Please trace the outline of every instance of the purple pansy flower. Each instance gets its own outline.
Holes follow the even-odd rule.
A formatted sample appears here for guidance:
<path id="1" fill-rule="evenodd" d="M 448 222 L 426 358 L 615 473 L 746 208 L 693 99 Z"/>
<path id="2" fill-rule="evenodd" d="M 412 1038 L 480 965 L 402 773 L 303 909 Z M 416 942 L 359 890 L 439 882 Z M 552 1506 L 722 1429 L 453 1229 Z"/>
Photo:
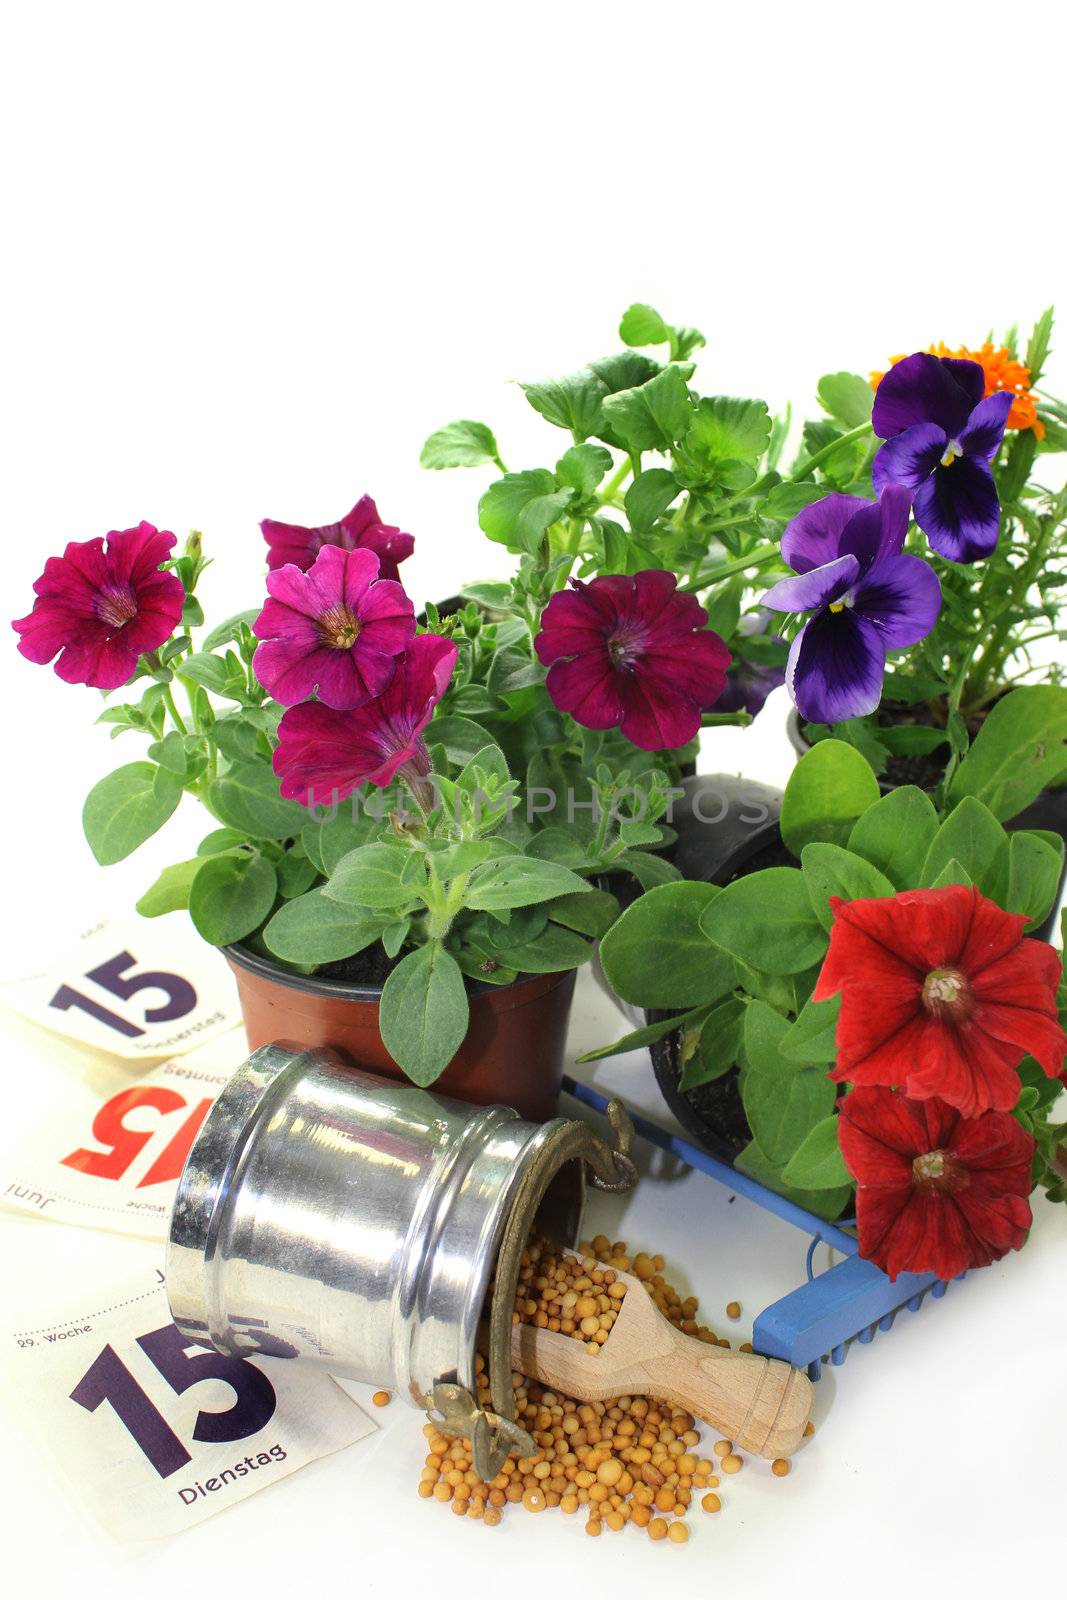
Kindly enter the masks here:
<path id="1" fill-rule="evenodd" d="M 554 594 L 541 615 L 541 630 L 534 640 L 537 657 L 548 669 L 546 687 L 555 706 L 589 729 L 604 730 L 617 727 L 634 745 L 647 750 L 678 748 L 698 734 L 702 711 L 714 703 L 722 692 L 731 655 L 718 634 L 706 629 L 707 614 L 692 595 L 678 593 L 675 574 L 650 568 L 631 576 L 608 574 L 585 582 L 571 578 L 571 589 Z"/>
<path id="2" fill-rule="evenodd" d="M 291 564 L 306 572 L 324 546 L 336 546 L 348 550 L 362 548 L 371 550 L 379 557 L 382 579 L 398 580 L 398 565 L 413 553 L 414 536 L 381 522 L 374 500 L 365 494 L 347 515 L 337 523 L 315 527 L 289 524 L 270 519 L 263 520 L 260 525 L 269 548 L 268 565 L 270 571 Z"/>
<path id="3" fill-rule="evenodd" d="M 782 555 L 798 576 L 784 579 L 762 596 L 762 604 L 777 612 L 813 612 L 791 645 L 785 680 L 801 715 L 813 722 L 836 722 L 871 713 L 879 703 L 887 649 L 912 646 L 930 632 L 940 612 L 941 596 L 938 576 L 922 559 L 901 553 L 910 519 L 908 491 L 891 485 L 876 502 L 834 493 L 800 511 L 782 536 Z"/>
<path id="4" fill-rule="evenodd" d="M 268 598 L 252 629 L 261 642 L 252 662 L 258 679 L 280 704 L 295 705 L 317 693 L 324 705 L 343 710 L 354 709 L 385 690 L 393 679 L 397 660 L 414 637 L 416 627 L 411 600 L 398 582 L 378 579 L 379 559 L 370 549 L 347 550 L 325 545 L 306 573 L 291 564 L 267 575 Z"/>
<path id="5" fill-rule="evenodd" d="M 999 501 L 990 463 L 1001 442 L 1014 395 L 1006 390 L 983 397 L 985 381 L 981 365 L 967 360 L 916 353 L 895 364 L 880 381 L 874 401 L 872 423 L 875 433 L 885 441 L 873 462 L 873 479 L 877 492 L 894 483 L 912 491 L 914 518 L 940 556 L 959 562 L 971 562 L 989 555 L 997 543 L 1000 515 Z"/>

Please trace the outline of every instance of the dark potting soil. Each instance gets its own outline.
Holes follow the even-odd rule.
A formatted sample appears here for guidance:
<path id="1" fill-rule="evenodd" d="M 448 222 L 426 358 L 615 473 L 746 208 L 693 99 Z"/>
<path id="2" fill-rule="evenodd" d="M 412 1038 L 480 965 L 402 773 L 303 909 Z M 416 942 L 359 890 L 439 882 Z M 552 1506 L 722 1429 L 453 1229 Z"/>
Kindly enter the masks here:
<path id="1" fill-rule="evenodd" d="M 909 755 L 889 754 L 881 781 L 894 786 L 915 785 L 928 792 L 935 790 L 943 777 L 949 754 L 948 742 L 929 752 Z M 909 704 L 886 699 L 877 710 L 878 727 L 891 728 L 914 726 L 943 728 L 945 722 L 940 704 L 935 711 L 928 703 Z M 980 729 L 989 707 L 965 719 L 972 741 Z M 806 725 L 801 720 L 801 731 L 805 733 Z"/>
<path id="2" fill-rule="evenodd" d="M 336 980 L 363 987 L 380 988 L 401 959 L 401 955 L 389 957 L 377 938 L 371 945 L 351 956 L 319 966 L 315 972 L 315 977 Z"/>
<path id="3" fill-rule="evenodd" d="M 375 940 L 373 944 L 349 957 L 322 965 L 315 970 L 315 977 L 334 980 L 366 988 L 380 989 L 394 969 L 408 952 L 406 948 L 393 957 L 386 954 L 379 940 Z M 476 992 L 480 986 L 475 980 L 465 975 L 464 982 L 469 992 Z"/>
<path id="4" fill-rule="evenodd" d="M 739 1068 L 735 1065 L 720 1078 L 683 1093 L 683 1097 L 709 1132 L 725 1143 L 735 1157 L 751 1141 L 752 1135 L 741 1097 Z M 797 866 L 797 859 L 777 838 L 757 852 L 730 878 L 732 882 L 758 871 L 777 866 Z M 669 1065 L 676 1081 L 680 1077 L 679 1054 L 679 1034 L 672 1034 L 664 1043 Z"/>

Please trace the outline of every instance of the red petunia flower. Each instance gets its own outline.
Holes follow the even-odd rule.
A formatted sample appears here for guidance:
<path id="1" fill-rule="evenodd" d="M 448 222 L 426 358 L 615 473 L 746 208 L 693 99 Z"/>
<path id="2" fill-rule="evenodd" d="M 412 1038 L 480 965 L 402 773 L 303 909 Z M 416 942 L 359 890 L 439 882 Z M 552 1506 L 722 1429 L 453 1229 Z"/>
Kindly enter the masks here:
<path id="1" fill-rule="evenodd" d="M 112 691 L 130 681 L 143 654 L 157 649 L 168 639 L 181 619 L 186 591 L 175 574 L 159 570 L 175 545 L 175 536 L 143 521 L 136 528 L 108 533 L 106 548 L 103 537 L 68 544 L 62 556 L 50 557 L 34 587 L 37 597 L 31 614 L 11 624 L 21 636 L 19 651 L 36 664 L 47 664 L 57 655 L 54 672 L 63 680 Z"/>
<path id="2" fill-rule="evenodd" d="M 1034 1140 L 1011 1115 L 993 1110 L 969 1120 L 937 1098 L 915 1101 L 884 1087 L 854 1089 L 839 1105 L 839 1140 L 845 1163 L 857 1182 L 857 1219 L 860 1254 L 880 1266 L 894 1280 L 901 1272 L 934 1273 L 945 1281 L 972 1267 L 984 1266 L 1023 1244 L 1031 1222 L 1029 1201 Z"/>
<path id="3" fill-rule="evenodd" d="M 395 676 L 383 694 L 356 710 L 339 711 L 317 702 L 307 702 L 287 709 L 279 724 L 279 742 L 272 762 L 283 796 L 307 805 L 337 803 L 366 782 L 385 789 L 398 774 L 415 784 L 427 778 L 431 769 L 423 732 L 451 678 L 458 652 L 454 642 L 426 633 L 412 640 L 406 655 L 398 661 Z"/>
<path id="4" fill-rule="evenodd" d="M 545 685 L 555 705 L 585 727 L 600 731 L 618 726 L 632 743 L 646 750 L 677 748 L 694 738 L 700 727 L 702 710 L 712 705 L 723 691 L 731 656 L 719 635 L 705 628 L 707 614 L 693 596 L 676 593 L 677 580 L 671 572 L 652 569 L 631 576 L 605 575 L 586 583 L 572 578 L 572 590 L 556 593 L 545 608 L 535 646 L 540 661 L 549 668 Z"/>
<path id="5" fill-rule="evenodd" d="M 412 603 L 399 582 L 378 579 L 379 558 L 368 549 L 349 551 L 326 545 L 306 573 L 290 565 L 267 575 L 268 598 L 252 629 L 261 642 L 252 661 L 258 679 L 277 701 L 288 706 L 310 698 L 315 691 L 326 706 L 352 710 L 383 691 L 394 677 L 396 658 L 404 652 L 416 631 Z"/>
<path id="6" fill-rule="evenodd" d="M 333 545 L 348 550 L 369 549 L 379 557 L 381 578 L 395 581 L 399 578 L 398 565 L 413 553 L 414 536 L 381 522 L 374 500 L 365 494 L 349 513 L 337 523 L 313 528 L 266 519 L 260 525 L 268 546 L 268 567 L 271 572 L 290 564 L 306 572 L 324 546 Z"/>
<path id="7" fill-rule="evenodd" d="M 829 901 L 835 917 L 828 951 L 812 998 L 822 1001 L 839 992 L 843 997 L 836 1035 L 837 1063 L 830 1078 L 859 1085 L 901 1085 L 913 1100 L 936 1096 L 970 1118 L 990 1109 L 1010 1111 L 1020 1094 L 1017 1068 L 1026 1052 L 1034 1056 L 1049 1077 L 1062 1073 L 1067 1037 L 1058 1023 L 1055 996 L 1062 963 L 1048 943 L 1023 937 L 1027 918 L 1006 912 L 971 887 L 953 886 L 904 892 L 891 898 Z"/>

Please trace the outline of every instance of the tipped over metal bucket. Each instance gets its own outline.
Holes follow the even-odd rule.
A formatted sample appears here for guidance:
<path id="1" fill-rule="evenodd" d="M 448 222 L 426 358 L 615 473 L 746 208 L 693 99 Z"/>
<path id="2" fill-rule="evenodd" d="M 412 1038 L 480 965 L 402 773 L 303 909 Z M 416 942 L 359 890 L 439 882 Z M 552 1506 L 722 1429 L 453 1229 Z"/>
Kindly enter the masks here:
<path id="1" fill-rule="evenodd" d="M 329 1050 L 295 1052 L 270 1044 L 252 1053 L 216 1101 L 190 1153 L 173 1206 L 167 1254 L 167 1289 L 174 1321 L 187 1338 L 229 1354 L 310 1358 L 336 1374 L 391 1387 L 428 1412 L 446 1432 L 471 1437 L 477 1472 L 491 1479 L 512 1449 L 533 1453 L 533 1442 L 514 1423 L 510 1355 L 512 1308 L 523 1246 L 534 1222 L 559 1244 L 572 1245 L 579 1235 L 587 1163 L 600 1187 L 627 1189 L 636 1177 L 628 1151 L 630 1128 L 620 1105 L 611 1115 L 617 1143 L 608 1146 L 583 1120 L 559 1118 L 544 1124 L 529 1123 L 504 1106 L 474 1107 L 353 1068 Z M 475 1359 L 480 1338 L 487 1355 L 493 1410 L 476 1402 Z"/>

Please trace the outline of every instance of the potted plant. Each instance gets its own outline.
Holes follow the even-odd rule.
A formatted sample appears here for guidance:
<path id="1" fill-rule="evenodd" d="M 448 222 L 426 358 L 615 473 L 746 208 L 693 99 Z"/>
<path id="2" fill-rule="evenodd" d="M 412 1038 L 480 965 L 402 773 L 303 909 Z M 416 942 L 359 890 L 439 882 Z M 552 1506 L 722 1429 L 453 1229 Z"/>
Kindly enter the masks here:
<path id="1" fill-rule="evenodd" d="M 1014 329 L 1000 347 L 950 350 L 942 344 L 894 361 L 888 372 L 873 375 L 873 388 L 856 375 L 837 375 L 850 384 L 850 420 L 867 421 L 868 431 L 847 471 L 827 476 L 828 488 L 866 497 L 897 484 L 911 497 L 916 525 L 907 548 L 922 554 L 939 579 L 942 603 L 933 627 L 889 660 L 880 696 L 873 674 L 833 697 L 803 671 L 825 626 L 815 611 L 794 642 L 794 712 L 789 733 L 799 753 L 830 735 L 851 742 L 866 756 L 884 789 L 910 782 L 945 799 L 961 792 L 955 775 L 987 716 L 1012 721 L 1024 706 L 1039 707 L 1041 696 L 1006 703 L 1005 698 L 1016 685 L 1058 685 L 1062 682 L 1060 604 L 1067 573 L 1067 491 L 1044 486 L 1048 456 L 1067 448 L 1067 407 L 1039 387 L 1054 325 L 1051 308 L 1037 321 L 1020 362 Z M 1036 793 L 1019 823 L 1067 832 L 1066 764 L 1052 753 L 1044 790 Z M 786 560 L 820 521 L 820 512 L 807 510 L 782 540 Z M 788 590 L 771 591 L 766 606 L 792 605 Z M 826 425 L 806 434 L 807 442 L 822 441 L 833 427 Z M 1067 738 L 1067 711 L 1053 742 Z M 1009 821 L 1018 811 L 998 813 Z"/>
<path id="2" fill-rule="evenodd" d="M 112 696 L 100 717 L 116 736 L 139 735 L 147 748 L 93 787 L 83 812 L 86 835 L 99 863 L 119 862 L 160 830 L 188 793 L 204 806 L 212 824 L 195 857 L 166 868 L 137 904 L 148 917 L 186 909 L 202 937 L 223 949 L 237 977 L 250 1042 L 334 1043 L 368 1064 L 478 1100 L 508 1100 L 534 1115 L 554 1109 L 573 974 L 619 910 L 605 883 L 631 879 L 639 890 L 679 877 L 665 856 L 671 795 L 725 686 L 730 655 L 721 633 L 740 634 L 746 558 L 735 537 L 741 494 L 751 523 L 754 494 L 777 531 L 795 500 L 772 466 L 776 432 L 763 402 L 700 396 L 690 385 L 700 335 L 634 306 L 622 320 L 625 349 L 562 380 L 525 385 L 531 405 L 568 435 L 552 466 L 507 473 L 490 429 L 464 420 L 438 431 L 423 448 L 424 466 L 491 465 L 501 472 L 479 499 L 480 528 L 517 557 L 511 581 L 471 585 L 452 607 L 427 606 L 419 620 L 399 578 L 415 541 L 382 519 L 367 495 L 340 522 L 314 527 L 266 520 L 266 600 L 208 630 L 196 589 L 206 561 L 197 534 L 176 554 L 174 536 L 147 524 L 71 545 L 45 565 L 32 611 L 15 624 L 24 656 Z M 699 595 L 724 600 L 712 623 Z M 666 344 L 662 362 L 632 347 Z M 671 470 L 645 460 L 666 451 Z M 778 557 L 769 543 L 754 568 Z"/>
<path id="3" fill-rule="evenodd" d="M 987 775 L 944 816 L 917 786 L 902 786 L 883 796 L 863 755 L 842 740 L 824 740 L 800 760 L 786 789 L 780 819 L 781 842 L 791 862 L 740 875 L 726 887 L 688 881 L 658 887 L 622 914 L 601 944 L 605 970 L 624 998 L 650 1008 L 650 1025 L 605 1050 L 670 1040 L 674 1103 L 685 1104 L 688 1129 L 757 1180 L 827 1219 L 855 1210 L 861 1253 L 889 1272 L 933 1272 L 945 1279 L 1023 1244 L 1030 1219 L 1028 1197 L 1036 1184 L 1062 1201 L 1067 1124 L 1051 1120 L 1065 1077 L 1067 994 L 1061 960 L 1047 943 L 1030 935 L 1055 898 L 1063 849 L 1058 836 L 1024 830 L 1007 833 L 986 802 L 1019 754 L 1018 744 L 989 720 L 971 748 Z"/>

